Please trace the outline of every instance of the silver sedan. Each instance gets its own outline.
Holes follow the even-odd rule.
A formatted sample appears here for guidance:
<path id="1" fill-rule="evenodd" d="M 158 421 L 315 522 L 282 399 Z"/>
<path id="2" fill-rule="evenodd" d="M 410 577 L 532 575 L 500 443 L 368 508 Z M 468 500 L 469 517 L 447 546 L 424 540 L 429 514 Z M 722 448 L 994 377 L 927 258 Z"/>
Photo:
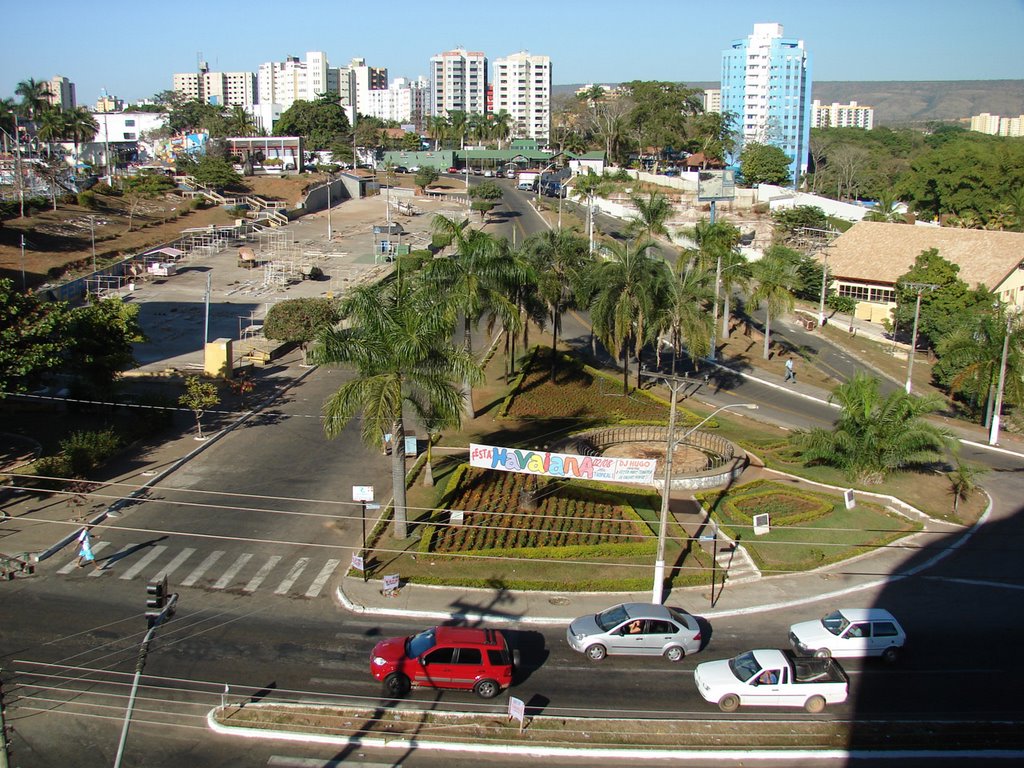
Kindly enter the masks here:
<path id="1" fill-rule="evenodd" d="M 687 654 L 699 651 L 701 647 L 701 636 L 697 619 L 682 610 L 661 605 L 642 603 L 623 603 L 596 614 L 580 617 L 570 624 L 567 631 L 567 640 L 570 647 L 597 662 L 607 655 L 661 655 L 673 662 L 682 660 Z"/>

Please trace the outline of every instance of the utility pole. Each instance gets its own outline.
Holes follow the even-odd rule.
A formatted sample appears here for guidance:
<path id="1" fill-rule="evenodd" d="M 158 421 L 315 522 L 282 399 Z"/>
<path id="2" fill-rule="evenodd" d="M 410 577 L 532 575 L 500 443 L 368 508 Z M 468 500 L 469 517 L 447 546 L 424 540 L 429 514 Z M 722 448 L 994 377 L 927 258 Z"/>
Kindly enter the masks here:
<path id="1" fill-rule="evenodd" d="M 328 242 L 331 242 L 333 238 L 331 212 L 331 188 L 333 180 L 329 178 L 327 186 L 327 238 Z"/>
<path id="2" fill-rule="evenodd" d="M 0 768 L 8 768 L 10 756 L 9 751 L 9 742 L 7 738 L 8 729 L 5 718 L 5 704 L 3 686 L 3 669 L 0 667 Z"/>
<path id="3" fill-rule="evenodd" d="M 917 283 L 906 283 L 907 287 L 916 290 L 916 300 L 911 345 L 909 356 L 907 374 L 905 385 L 905 390 L 907 394 L 911 394 L 912 388 L 912 373 L 913 369 L 917 338 L 919 318 L 922 294 L 925 290 L 932 291 L 936 290 L 939 286 L 935 284 Z"/>
<path id="4" fill-rule="evenodd" d="M 97 267 L 96 258 L 95 235 L 95 215 L 89 215 L 90 225 L 91 240 L 92 252 L 92 269 L 95 274 Z"/>
<path id="5" fill-rule="evenodd" d="M 1007 311 L 1007 318 L 998 379 L 996 396 L 991 423 L 988 444 L 994 446 L 998 444 L 1001 420 L 1001 414 L 1003 402 L 1005 379 L 1010 340 L 1013 321 L 1016 316 L 1014 312 Z"/>
<path id="6" fill-rule="evenodd" d="M 827 293 L 828 273 L 827 261 L 828 257 L 828 249 L 839 235 L 839 231 L 829 228 L 822 229 L 818 228 L 804 227 L 799 230 L 804 239 L 808 241 L 810 246 L 808 255 L 813 257 L 816 253 L 822 253 L 822 280 L 819 301 L 818 323 L 820 328 L 825 325 L 825 302 Z"/>

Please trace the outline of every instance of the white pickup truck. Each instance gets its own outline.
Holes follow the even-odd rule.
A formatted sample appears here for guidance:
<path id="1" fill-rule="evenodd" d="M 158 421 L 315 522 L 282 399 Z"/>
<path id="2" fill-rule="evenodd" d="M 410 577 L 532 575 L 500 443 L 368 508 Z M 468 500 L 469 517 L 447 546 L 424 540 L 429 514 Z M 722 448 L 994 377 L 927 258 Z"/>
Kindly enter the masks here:
<path id="1" fill-rule="evenodd" d="M 696 667 L 694 675 L 697 688 L 704 699 L 718 705 L 722 711 L 733 712 L 741 705 L 802 707 L 810 713 L 821 713 L 826 705 L 844 702 L 848 695 L 848 678 L 837 662 L 830 658 L 800 658 L 788 651 L 770 649 L 749 651 L 731 659 L 701 663 Z"/>

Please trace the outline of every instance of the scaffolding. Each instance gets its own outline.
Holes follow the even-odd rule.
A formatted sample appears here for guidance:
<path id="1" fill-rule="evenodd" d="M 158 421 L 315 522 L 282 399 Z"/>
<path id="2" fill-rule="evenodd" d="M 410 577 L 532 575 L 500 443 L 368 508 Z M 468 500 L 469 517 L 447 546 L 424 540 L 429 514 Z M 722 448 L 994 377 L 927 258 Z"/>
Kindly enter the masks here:
<path id="1" fill-rule="evenodd" d="M 120 292 L 130 281 L 129 277 L 120 275 L 100 274 L 95 274 L 86 278 L 85 283 L 87 296 L 95 295 L 102 298 Z"/>

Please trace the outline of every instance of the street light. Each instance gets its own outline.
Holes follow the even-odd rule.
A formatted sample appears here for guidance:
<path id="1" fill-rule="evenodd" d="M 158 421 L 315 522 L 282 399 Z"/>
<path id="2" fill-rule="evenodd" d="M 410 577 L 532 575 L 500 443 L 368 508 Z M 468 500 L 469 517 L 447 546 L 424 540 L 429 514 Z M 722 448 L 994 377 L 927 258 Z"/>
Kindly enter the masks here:
<path id="1" fill-rule="evenodd" d="M 661 604 L 663 600 L 663 589 L 665 566 L 665 549 L 671 486 L 671 471 L 673 454 L 677 445 L 683 442 L 700 427 L 720 412 L 732 408 L 757 409 L 758 405 L 754 403 L 734 403 L 719 407 L 676 441 L 673 437 L 675 428 L 677 393 L 682 387 L 691 384 L 689 380 L 672 377 L 665 377 L 671 391 L 669 430 L 666 445 L 666 454 L 656 559 L 654 569 L 654 579 L 652 593 L 652 603 Z M 655 376 L 661 378 L 660 374 Z"/>
<path id="2" fill-rule="evenodd" d="M 926 290 L 932 291 L 936 290 L 939 286 L 934 284 L 916 283 L 907 283 L 907 287 L 916 290 L 916 299 L 915 310 L 912 334 L 912 341 L 909 356 L 907 374 L 905 385 L 905 390 L 907 394 L 911 394 L 912 388 L 912 375 L 917 338 L 919 318 L 922 294 Z"/>
<path id="3" fill-rule="evenodd" d="M 994 446 L 998 444 L 1003 401 L 1005 378 L 1011 330 L 1016 313 L 1008 311 L 997 386 L 997 391 L 991 423 L 988 444 Z"/>
<path id="4" fill-rule="evenodd" d="M 97 268 L 96 261 L 95 232 L 94 233 L 95 215 L 89 215 L 92 251 L 92 269 L 95 274 Z"/>
<path id="5" fill-rule="evenodd" d="M 327 186 L 327 239 L 329 243 L 333 240 L 331 212 L 332 203 L 331 198 L 331 192 L 332 180 L 329 175 Z"/>

